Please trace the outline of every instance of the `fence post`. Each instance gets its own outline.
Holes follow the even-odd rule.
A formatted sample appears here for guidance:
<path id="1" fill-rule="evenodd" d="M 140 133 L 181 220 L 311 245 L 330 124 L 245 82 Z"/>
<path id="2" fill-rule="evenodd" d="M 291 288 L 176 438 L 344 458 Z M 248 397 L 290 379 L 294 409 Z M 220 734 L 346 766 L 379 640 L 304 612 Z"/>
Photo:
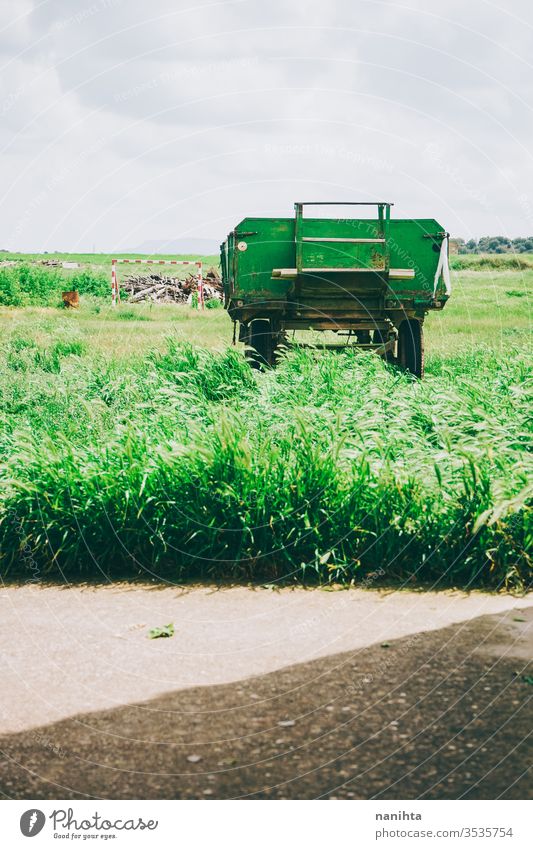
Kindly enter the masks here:
<path id="1" fill-rule="evenodd" d="M 112 287 L 112 306 L 115 307 L 117 303 L 117 288 L 116 265 L 116 259 L 112 259 L 111 285 Z"/>
<path id="2" fill-rule="evenodd" d="M 205 310 L 203 281 L 202 264 L 201 262 L 197 263 L 198 269 L 198 309 Z"/>

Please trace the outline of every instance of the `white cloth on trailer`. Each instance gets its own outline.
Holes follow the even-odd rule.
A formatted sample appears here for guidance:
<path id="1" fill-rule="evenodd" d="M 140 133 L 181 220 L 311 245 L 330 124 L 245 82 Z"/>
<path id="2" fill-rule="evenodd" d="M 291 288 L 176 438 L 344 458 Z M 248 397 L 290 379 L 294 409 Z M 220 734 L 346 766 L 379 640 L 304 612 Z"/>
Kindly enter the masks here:
<path id="1" fill-rule="evenodd" d="M 448 249 L 449 237 L 447 233 L 442 240 L 439 259 L 434 279 L 434 290 L 433 295 L 435 297 L 441 274 L 441 272 L 445 286 L 445 291 L 447 296 L 451 296 L 451 283 L 448 256 Z"/>

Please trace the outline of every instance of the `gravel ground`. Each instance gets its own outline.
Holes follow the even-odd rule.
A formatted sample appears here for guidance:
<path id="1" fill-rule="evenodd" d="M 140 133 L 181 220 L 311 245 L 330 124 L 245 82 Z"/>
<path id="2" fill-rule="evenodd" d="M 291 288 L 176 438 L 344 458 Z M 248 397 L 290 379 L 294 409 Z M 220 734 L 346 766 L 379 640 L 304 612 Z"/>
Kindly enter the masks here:
<path id="1" fill-rule="evenodd" d="M 530 798 L 533 672 L 527 665 L 532 653 L 533 602 L 483 594 L 287 591 L 277 592 L 240 589 L 218 592 L 133 589 L 110 590 L 3 590 L 3 606 L 19 623 L 18 633 L 8 615 L 1 625 L 8 681 L 2 689 L 5 723 L 1 746 L 0 791 L 8 798 L 456 798 Z M 177 634 L 170 640 L 146 640 L 146 625 L 160 625 L 175 620 Z"/>

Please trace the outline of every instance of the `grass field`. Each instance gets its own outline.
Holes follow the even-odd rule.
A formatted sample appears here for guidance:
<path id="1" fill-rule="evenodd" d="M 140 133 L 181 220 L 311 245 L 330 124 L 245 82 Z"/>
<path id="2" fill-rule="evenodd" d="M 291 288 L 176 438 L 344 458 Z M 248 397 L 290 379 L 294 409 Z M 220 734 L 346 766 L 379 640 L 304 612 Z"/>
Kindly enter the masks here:
<path id="1" fill-rule="evenodd" d="M 118 254 L 66 253 L 35 254 L 21 253 L 12 253 L 7 251 L 0 254 L 0 260 L 15 261 L 26 263 L 42 263 L 43 261 L 76 262 L 82 266 L 102 270 L 110 275 L 111 262 L 113 258 L 145 259 L 150 258 L 143 254 L 122 253 Z M 206 266 L 219 265 L 219 255 L 207 255 L 185 254 L 181 255 L 169 254 L 157 254 L 157 259 L 201 260 Z M 65 270 L 67 277 L 70 271 Z"/>
<path id="2" fill-rule="evenodd" d="M 125 304 L 113 311 L 106 299 L 83 295 L 79 312 L 50 307 L 0 308 L 0 436 L 2 491 L 0 498 L 0 542 L 3 576 L 31 580 L 154 576 L 175 582 L 190 577 L 271 580 L 367 581 L 376 570 L 383 580 L 522 587 L 531 582 L 530 540 L 531 420 L 530 298 L 533 270 L 466 270 L 453 272 L 454 294 L 445 311 L 427 318 L 427 379 L 418 383 L 369 354 L 291 351 L 275 372 L 251 373 L 238 350 L 231 350 L 231 325 L 224 310 L 197 312 L 187 307 Z"/>
<path id="3" fill-rule="evenodd" d="M 450 265 L 455 270 L 490 270 L 497 271 L 512 270 L 510 271 L 520 270 L 524 271 L 533 268 L 533 255 L 529 253 L 509 253 L 505 254 L 456 254 L 450 256 Z"/>
<path id="4" fill-rule="evenodd" d="M 232 326 L 224 310 L 205 311 L 201 314 L 180 306 L 149 304 L 128 305 L 125 301 L 116 311 L 111 307 L 110 297 L 100 298 L 82 296 L 82 307 L 78 312 L 36 306 L 18 310 L 0 307 L 0 320 L 4 333 L 31 333 L 43 344 L 47 344 L 60 329 L 80 335 L 90 350 L 121 356 L 164 345 L 167 334 L 177 334 L 193 343 L 220 350 L 231 342 Z M 531 329 L 531 307 L 533 295 L 533 269 L 525 271 L 478 271 L 464 270 L 452 272 L 453 296 L 443 312 L 430 314 L 425 325 L 426 342 L 429 353 L 444 353 L 476 347 L 481 344 L 503 352 L 510 346 L 529 344 Z"/>

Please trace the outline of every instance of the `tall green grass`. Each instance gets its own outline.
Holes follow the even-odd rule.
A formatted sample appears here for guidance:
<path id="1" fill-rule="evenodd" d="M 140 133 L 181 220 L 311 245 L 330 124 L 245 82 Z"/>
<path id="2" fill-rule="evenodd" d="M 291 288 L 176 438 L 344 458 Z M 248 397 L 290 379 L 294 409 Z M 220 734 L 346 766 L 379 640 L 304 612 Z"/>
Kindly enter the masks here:
<path id="1" fill-rule="evenodd" d="M 523 587 L 531 582 L 531 492 L 530 356 L 521 350 L 506 358 L 489 351 L 430 358 L 426 381 L 417 382 L 366 353 L 349 351 L 343 354 L 293 349 L 274 372 L 252 373 L 235 349 L 216 354 L 170 339 L 164 351 L 125 362 L 87 355 L 65 327 L 50 369 L 38 340 L 14 339 L 5 346 L 0 369 L 0 449 L 4 458 L 0 471 L 0 564 L 4 577 L 40 578 L 156 577 L 175 582 L 193 577 L 258 580 L 362 581 L 368 573 L 382 568 L 388 580 L 468 586 Z M 17 357 L 29 358 L 32 368 L 21 368 Z"/>

